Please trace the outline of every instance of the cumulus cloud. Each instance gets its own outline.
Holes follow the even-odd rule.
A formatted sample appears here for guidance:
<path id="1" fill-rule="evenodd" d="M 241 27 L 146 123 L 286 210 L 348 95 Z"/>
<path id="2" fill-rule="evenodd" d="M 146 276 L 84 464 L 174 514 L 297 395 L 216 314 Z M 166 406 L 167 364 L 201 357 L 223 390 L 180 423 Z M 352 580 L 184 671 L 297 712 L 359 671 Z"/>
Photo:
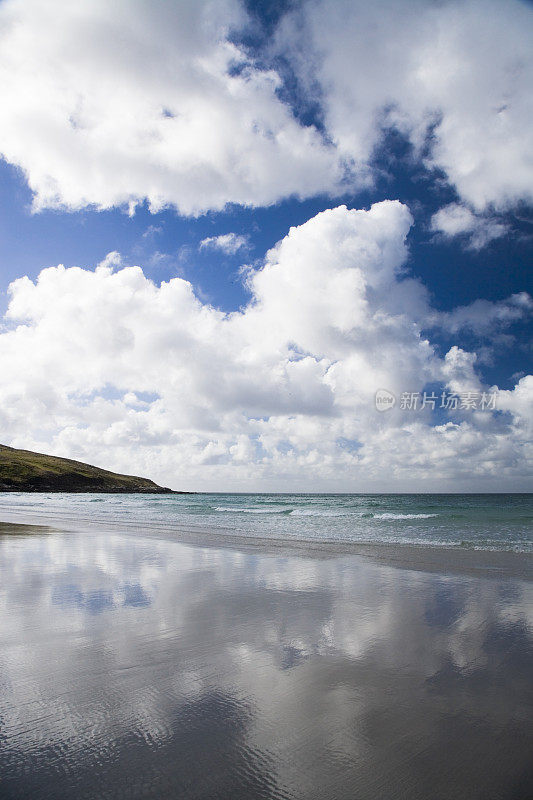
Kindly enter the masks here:
<path id="1" fill-rule="evenodd" d="M 60 0 L 8 0 L 0 5 L 0 154 L 23 169 L 34 193 L 34 207 L 77 209 L 92 203 L 99 208 L 135 204 L 147 198 L 152 211 L 171 204 L 185 214 L 198 214 L 210 209 L 221 209 L 229 202 L 252 206 L 267 205 L 292 194 L 303 197 L 335 189 L 343 173 L 333 148 L 325 143 L 315 128 L 301 126 L 277 95 L 281 80 L 274 70 L 260 68 L 230 41 L 232 31 L 246 27 L 248 17 L 238 0 L 165 0 L 109 3 L 104 0 L 84 0 L 70 5 Z"/>
<path id="2" fill-rule="evenodd" d="M 205 238 L 200 242 L 199 249 L 218 249 L 228 255 L 233 255 L 241 250 L 248 249 L 249 245 L 249 236 L 242 235 L 231 232 L 229 233 Z"/>
<path id="3" fill-rule="evenodd" d="M 132 209 L 146 197 L 152 211 L 173 204 L 181 213 L 193 215 L 224 208 L 228 203 L 262 207 L 294 194 L 301 198 L 360 187 L 372 181 L 374 156 L 385 127 L 395 127 L 411 141 L 417 158 L 446 176 L 462 200 L 454 212 L 449 206 L 434 222 L 445 233 L 469 233 L 475 248 L 504 233 L 493 212 L 531 198 L 531 105 L 533 12 L 519 0 L 465 0 L 434 3 L 429 0 L 307 0 L 285 15 L 268 44 L 257 53 L 236 44 L 251 22 L 240 0 L 183 0 L 172 2 L 83 0 L 71 5 L 58 0 L 5 0 L 0 5 L 0 154 L 23 169 L 34 195 L 34 207 L 77 209 L 92 203 L 99 208 L 127 205 Z M 301 103 L 315 103 L 321 127 L 301 124 L 276 57 L 280 52 L 292 71 Z M 488 222 L 478 215 L 490 209 Z"/>
<path id="4" fill-rule="evenodd" d="M 489 215 L 474 214 L 465 204 L 452 203 L 439 210 L 432 218 L 431 223 L 432 230 L 441 234 L 446 238 L 451 238 L 464 235 L 469 249 L 478 250 L 484 247 L 492 241 L 505 235 L 509 229 L 508 225 Z"/>
<path id="5" fill-rule="evenodd" d="M 530 44 L 533 31 L 533 13 L 528 4 L 515 0 L 465 0 L 434 3 L 425 0 L 378 0 L 372 3 L 350 0 L 311 0 L 286 17 L 278 36 L 278 50 L 290 54 L 299 78 L 310 92 L 319 90 L 326 128 L 342 157 L 353 160 L 356 170 L 365 171 L 372 158 L 372 152 L 380 142 L 383 128 L 396 127 L 411 141 L 419 158 L 423 158 L 428 167 L 442 170 L 461 198 L 479 212 L 493 206 L 501 210 L 521 199 L 532 200 L 533 168 L 529 155 L 532 145 L 531 130 L 533 63 Z"/>
<path id="6" fill-rule="evenodd" d="M 301 489 L 372 490 L 429 488 L 442 489 L 517 486 L 525 480 L 527 457 L 522 420 L 532 388 L 524 377 L 515 391 L 506 393 L 506 414 L 463 412 L 436 426 L 429 412 L 403 411 L 398 404 L 384 415 L 375 410 L 374 393 L 384 386 L 397 395 L 437 384 L 458 392 L 484 389 L 475 371 L 475 355 L 456 346 L 442 359 L 422 332 L 421 321 L 427 313 L 427 296 L 422 285 L 406 275 L 406 237 L 413 220 L 407 208 L 397 201 L 384 201 L 364 210 L 334 207 L 295 227 L 266 256 L 263 265 L 246 276 L 252 299 L 243 310 L 227 314 L 199 300 L 190 283 L 177 277 L 156 287 L 137 266 L 124 266 L 114 253 L 94 270 L 60 266 L 42 270 L 36 283 L 24 277 L 12 283 L 5 330 L 0 336 L 0 426 L 5 442 L 82 458 L 115 469 L 143 473 L 172 486 L 191 489 Z"/>

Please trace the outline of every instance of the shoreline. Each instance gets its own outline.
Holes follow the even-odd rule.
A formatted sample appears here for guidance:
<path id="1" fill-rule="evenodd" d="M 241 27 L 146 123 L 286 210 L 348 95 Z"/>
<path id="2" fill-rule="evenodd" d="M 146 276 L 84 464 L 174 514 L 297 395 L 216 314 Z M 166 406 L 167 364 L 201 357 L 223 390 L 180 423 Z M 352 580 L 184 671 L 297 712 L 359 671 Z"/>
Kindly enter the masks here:
<path id="1" fill-rule="evenodd" d="M 189 546 L 203 548 L 228 549 L 265 556 L 314 558 L 325 559 L 353 556 L 394 568 L 452 575 L 456 574 L 482 577 L 505 578 L 515 578 L 526 581 L 533 581 L 533 552 L 464 548 L 439 545 L 374 542 L 348 542 L 274 539 L 239 535 L 229 530 L 225 532 L 218 529 L 173 527 L 141 526 L 95 522 L 70 518 L 59 519 L 41 514 L 22 514 L 2 512 L 0 523 L 0 535 L 19 536 L 42 534 L 82 534 L 86 532 L 93 532 L 161 538 Z"/>
<path id="2" fill-rule="evenodd" d="M 517 553 L 414 547 L 268 541 L 197 530 L 100 523 L 84 524 L 83 514 L 52 520 L 50 513 L 19 513 L 0 525 L 0 573 L 3 607 L 1 714 L 5 724 L 0 769 L 9 797 L 102 797 L 102 785 L 111 798 L 143 794 L 149 780 L 150 798 L 206 796 L 250 797 L 351 798 L 397 797 L 399 785 L 415 800 L 431 797 L 528 798 L 532 718 L 522 700 L 530 690 L 533 649 L 528 558 Z"/>

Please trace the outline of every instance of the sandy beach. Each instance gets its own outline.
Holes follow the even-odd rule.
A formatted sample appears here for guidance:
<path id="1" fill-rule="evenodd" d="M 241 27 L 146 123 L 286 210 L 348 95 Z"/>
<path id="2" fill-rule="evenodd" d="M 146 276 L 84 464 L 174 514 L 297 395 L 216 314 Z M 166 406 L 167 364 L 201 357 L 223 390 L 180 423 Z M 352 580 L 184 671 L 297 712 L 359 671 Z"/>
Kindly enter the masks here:
<path id="1" fill-rule="evenodd" d="M 530 755 L 533 732 L 530 679 L 533 662 L 531 556 L 516 553 L 428 552 L 428 548 L 370 547 L 358 552 L 339 546 L 299 550 L 262 542 L 223 541 L 206 531 L 193 542 L 191 534 L 88 527 L 65 531 L 43 518 L 43 527 L 18 525 L 13 518 L 0 527 L 0 565 L 2 613 L 0 711 L 1 718 L 0 787 L 4 798 L 318 798 L 527 798 L 531 783 Z"/>

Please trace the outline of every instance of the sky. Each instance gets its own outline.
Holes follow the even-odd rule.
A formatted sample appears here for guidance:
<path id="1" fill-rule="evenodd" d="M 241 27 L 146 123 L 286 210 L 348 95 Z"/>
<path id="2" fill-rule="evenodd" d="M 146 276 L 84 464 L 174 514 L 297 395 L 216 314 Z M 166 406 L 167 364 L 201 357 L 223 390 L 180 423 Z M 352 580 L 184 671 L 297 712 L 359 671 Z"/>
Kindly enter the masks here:
<path id="1" fill-rule="evenodd" d="M 238 0 L 78 0 L 0 0 L 0 442 L 78 459 L 113 470 L 143 475 L 171 488 L 195 491 L 439 492 L 531 491 L 533 171 L 532 153 L 533 4 L 519 0 L 375 0 L 242 1 Z"/>

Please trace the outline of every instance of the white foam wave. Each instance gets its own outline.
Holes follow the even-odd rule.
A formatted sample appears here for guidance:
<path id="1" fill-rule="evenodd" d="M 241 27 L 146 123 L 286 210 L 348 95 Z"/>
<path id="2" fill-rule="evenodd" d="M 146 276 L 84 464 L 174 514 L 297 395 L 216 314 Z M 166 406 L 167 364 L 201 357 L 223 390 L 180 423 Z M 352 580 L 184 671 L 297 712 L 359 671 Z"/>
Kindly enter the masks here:
<path id="1" fill-rule="evenodd" d="M 386 513 L 376 514 L 374 516 L 375 519 L 388 520 L 395 520 L 418 519 L 426 519 L 439 516 L 436 514 L 426 514 L 422 513 L 414 514 L 397 514 L 384 512 Z"/>
<path id="2" fill-rule="evenodd" d="M 332 517 L 336 517 L 350 515 L 352 512 L 341 510 L 310 509 L 296 509 L 291 511 L 289 515 L 292 516 L 309 516 Z"/>
<path id="3" fill-rule="evenodd" d="M 227 507 L 221 507 L 219 506 L 214 508 L 215 511 L 220 512 L 239 513 L 262 514 L 278 514 L 285 513 L 291 509 L 289 508 L 266 508 L 262 509 L 258 508 L 249 508 Z"/>

